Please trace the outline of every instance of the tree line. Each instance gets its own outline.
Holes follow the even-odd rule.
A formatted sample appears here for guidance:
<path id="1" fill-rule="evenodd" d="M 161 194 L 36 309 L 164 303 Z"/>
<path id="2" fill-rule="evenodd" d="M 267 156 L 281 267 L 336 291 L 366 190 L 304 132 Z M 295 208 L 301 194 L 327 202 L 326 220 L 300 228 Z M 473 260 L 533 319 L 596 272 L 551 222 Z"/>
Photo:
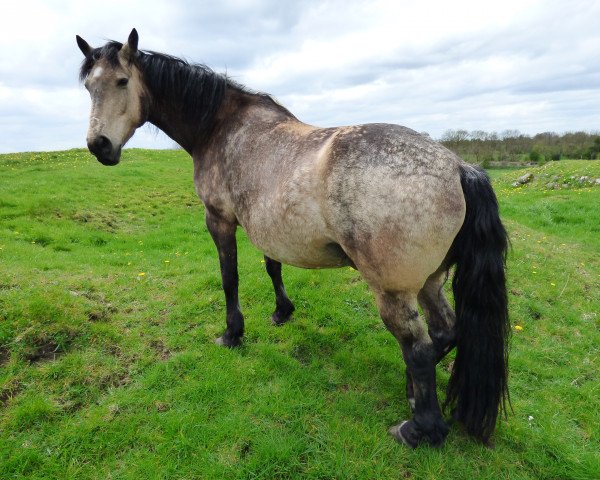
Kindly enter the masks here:
<path id="1" fill-rule="evenodd" d="M 479 130 L 469 131 L 461 129 L 457 130 L 447 130 L 442 136 L 439 142 L 466 160 L 486 166 L 494 162 L 540 162 L 564 159 L 595 159 L 600 158 L 600 132 L 568 132 L 561 134 L 550 132 L 539 133 L 533 136 L 527 135 L 515 130 L 506 130 L 502 132 L 487 132 Z"/>

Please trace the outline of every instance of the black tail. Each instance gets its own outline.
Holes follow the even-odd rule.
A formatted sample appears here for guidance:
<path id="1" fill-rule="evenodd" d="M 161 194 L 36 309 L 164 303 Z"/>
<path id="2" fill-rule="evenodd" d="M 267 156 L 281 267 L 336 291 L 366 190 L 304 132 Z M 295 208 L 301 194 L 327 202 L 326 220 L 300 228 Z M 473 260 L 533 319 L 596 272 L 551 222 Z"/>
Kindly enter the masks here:
<path id="1" fill-rule="evenodd" d="M 461 167 L 461 183 L 466 203 L 466 214 L 464 222 L 450 250 L 450 260 L 457 266 L 452 282 L 457 322 L 457 353 L 447 391 L 445 406 L 454 406 L 454 418 L 463 423 L 470 434 L 486 443 L 494 430 L 498 413 L 506 410 L 506 405 L 509 400 L 507 380 L 508 374 L 508 337 L 510 332 L 505 281 L 505 264 L 509 238 L 499 218 L 498 204 L 488 176 L 483 170 L 466 165 Z"/>

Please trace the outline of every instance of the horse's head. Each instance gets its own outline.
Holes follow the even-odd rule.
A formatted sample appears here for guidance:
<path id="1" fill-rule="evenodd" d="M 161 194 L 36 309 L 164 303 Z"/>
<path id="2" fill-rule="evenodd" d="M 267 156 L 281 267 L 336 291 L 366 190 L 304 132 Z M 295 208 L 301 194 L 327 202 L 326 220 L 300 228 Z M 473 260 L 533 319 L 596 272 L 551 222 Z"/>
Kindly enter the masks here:
<path id="1" fill-rule="evenodd" d="M 83 38 L 76 36 L 78 45 L 85 57 L 81 69 L 80 77 L 90 94 L 92 103 L 90 115 L 90 121 L 86 139 L 89 150 L 103 165 L 115 165 L 120 161 L 121 148 L 132 136 L 137 128 L 146 122 L 145 89 L 140 72 L 136 65 L 138 53 L 138 32 L 133 29 L 126 43 L 110 42 L 100 48 L 92 48 Z"/>

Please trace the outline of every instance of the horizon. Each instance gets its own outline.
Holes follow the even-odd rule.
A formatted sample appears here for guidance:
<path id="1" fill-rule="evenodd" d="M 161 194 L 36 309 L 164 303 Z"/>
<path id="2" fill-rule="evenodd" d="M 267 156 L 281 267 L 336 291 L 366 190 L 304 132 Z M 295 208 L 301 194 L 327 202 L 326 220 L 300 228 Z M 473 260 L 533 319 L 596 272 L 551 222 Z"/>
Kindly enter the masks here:
<path id="1" fill-rule="evenodd" d="M 513 138 L 526 137 L 533 140 L 536 136 L 547 135 L 556 135 L 560 137 L 571 134 L 584 134 L 592 137 L 596 136 L 600 137 L 600 130 L 570 130 L 562 132 L 555 132 L 551 131 L 539 132 L 532 135 L 517 131 L 515 136 L 505 137 L 499 135 L 503 132 L 493 131 L 485 131 L 478 129 L 467 131 L 468 133 L 482 132 L 486 134 L 497 134 L 500 141 L 509 138 Z M 62 148 L 51 150 L 26 150 L 20 151 L 0 152 L 0 155 L 22 154 L 31 153 L 42 153 L 59 152 L 77 150 L 89 151 L 86 145 L 80 146 Z M 158 146 L 134 146 L 127 144 L 121 149 L 126 150 L 183 150 L 182 147 L 171 140 L 172 145 Z M 442 137 L 435 138 L 426 132 L 417 132 L 422 135 L 427 135 L 436 142 L 440 143 L 444 143 Z M 466 131 L 465 129 L 450 129 L 443 133 L 442 136 L 451 131 Z M 157 127 L 151 126 L 150 128 L 154 129 Z"/>

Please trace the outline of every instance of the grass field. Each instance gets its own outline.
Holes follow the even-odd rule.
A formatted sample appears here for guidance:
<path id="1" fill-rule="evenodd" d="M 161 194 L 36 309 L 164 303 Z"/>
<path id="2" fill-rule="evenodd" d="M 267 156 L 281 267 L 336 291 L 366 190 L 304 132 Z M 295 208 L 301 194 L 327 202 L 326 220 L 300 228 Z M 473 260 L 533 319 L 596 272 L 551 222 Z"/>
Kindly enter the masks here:
<path id="1" fill-rule="evenodd" d="M 203 212 L 193 190 L 191 162 L 183 152 L 126 150 L 118 168 L 103 167 L 83 151 L 0 155 L 0 479 L 24 478 L 51 479 L 281 478 L 444 479 L 600 479 L 600 187 L 580 186 L 571 176 L 600 177 L 600 162 L 561 161 L 532 169 L 537 178 L 526 187 L 511 187 L 521 171 L 491 171 L 512 245 L 508 267 L 511 322 L 513 326 L 510 385 L 514 412 L 498 424 L 493 451 L 476 444 L 453 427 L 444 448 L 407 450 L 387 435 L 387 428 L 410 414 L 404 395 L 404 366 L 395 340 L 383 327 L 366 286 L 352 269 L 313 271 L 284 267 L 284 281 L 297 309 L 292 322 L 278 328 L 269 324 L 274 298 L 260 253 L 239 233 L 240 301 L 247 321 L 244 346 L 231 351 L 212 344 L 224 327 L 224 304 L 215 249 L 204 225 Z M 437 367 L 441 399 L 448 379 L 449 358 Z M 543 178 L 558 177 L 570 187 L 547 191 Z"/>

